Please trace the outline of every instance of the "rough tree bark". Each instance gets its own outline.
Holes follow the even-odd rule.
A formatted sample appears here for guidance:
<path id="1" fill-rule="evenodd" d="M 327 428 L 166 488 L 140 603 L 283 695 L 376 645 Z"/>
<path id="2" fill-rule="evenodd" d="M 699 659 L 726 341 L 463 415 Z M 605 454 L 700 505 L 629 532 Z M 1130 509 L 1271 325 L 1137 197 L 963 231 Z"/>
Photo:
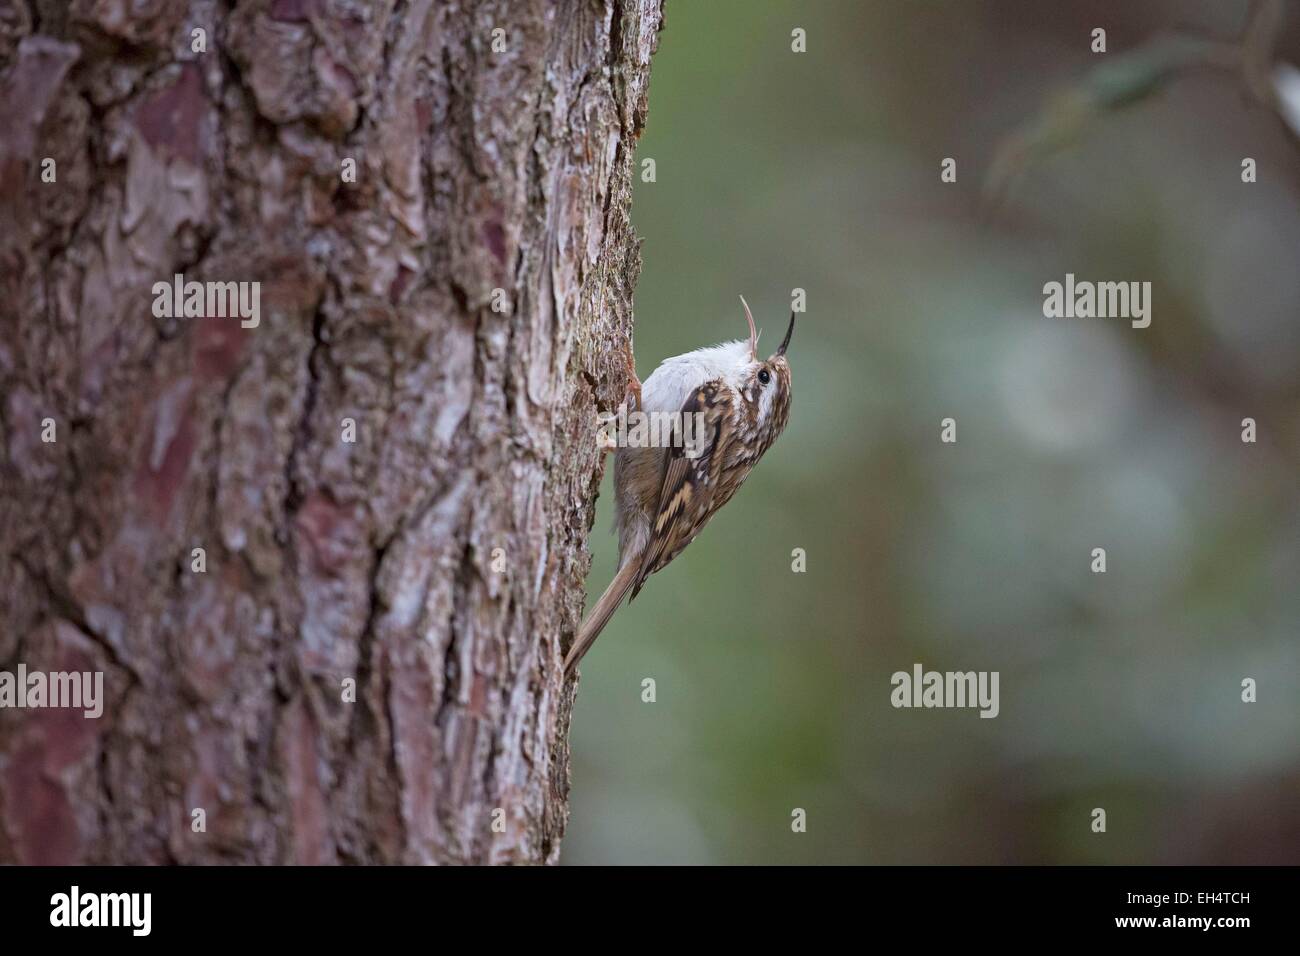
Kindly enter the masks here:
<path id="1" fill-rule="evenodd" d="M 444 2 L 433 0 L 0 0 L 0 670 L 104 671 L 106 706 L 98 721 L 65 709 L 0 709 L 0 862 L 555 862 L 567 817 L 567 732 L 573 689 L 562 684 L 560 662 L 581 615 L 600 462 L 594 439 L 595 413 L 620 401 L 639 252 L 628 218 L 634 143 L 645 121 L 649 63 L 661 21 L 660 0 Z M 188 280 L 261 282 L 261 324 L 244 329 L 238 318 L 155 318 L 151 286 L 178 273 Z M 342 181 L 345 159 L 356 159 L 357 182 Z M 42 179 L 44 158 L 55 159 L 56 182 Z M 206 30 L 206 52 L 194 52 L 195 28 Z"/>

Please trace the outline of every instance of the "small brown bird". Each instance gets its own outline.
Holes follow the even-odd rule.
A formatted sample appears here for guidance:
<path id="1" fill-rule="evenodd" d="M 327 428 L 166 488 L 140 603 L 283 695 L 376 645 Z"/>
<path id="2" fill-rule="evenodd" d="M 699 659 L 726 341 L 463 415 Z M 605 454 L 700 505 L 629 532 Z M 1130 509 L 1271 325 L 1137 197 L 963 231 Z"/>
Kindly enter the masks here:
<path id="1" fill-rule="evenodd" d="M 619 447 L 615 457 L 616 526 L 619 537 L 619 570 L 586 619 L 564 662 L 565 672 L 570 674 L 630 591 L 634 599 L 649 576 L 665 567 L 696 537 L 710 519 L 732 497 L 766 450 L 772 445 L 788 423 L 791 403 L 791 374 L 786 355 L 794 327 L 794 313 L 778 350 L 765 361 L 758 359 L 756 329 L 750 309 L 741 296 L 750 332 L 749 338 L 697 350 L 665 360 L 642 386 L 633 379 L 639 410 L 646 413 L 678 413 L 702 425 L 701 433 L 668 447 Z"/>

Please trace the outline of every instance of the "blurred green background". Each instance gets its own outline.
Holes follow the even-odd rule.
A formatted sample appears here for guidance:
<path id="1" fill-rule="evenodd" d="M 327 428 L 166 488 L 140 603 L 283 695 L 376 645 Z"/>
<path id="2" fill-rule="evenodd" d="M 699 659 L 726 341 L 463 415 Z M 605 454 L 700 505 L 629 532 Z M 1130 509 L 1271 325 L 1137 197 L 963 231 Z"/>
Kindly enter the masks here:
<path id="1" fill-rule="evenodd" d="M 637 156 L 656 160 L 656 182 L 637 184 L 632 220 L 645 241 L 636 301 L 636 354 L 642 379 L 665 357 L 745 333 L 738 292 L 749 298 L 769 352 L 782 335 L 796 286 L 809 301 L 791 346 L 795 398 L 790 428 L 707 531 L 615 618 L 585 661 L 573 727 L 572 813 L 563 856 L 566 863 L 1300 863 L 1300 156 L 1276 116 L 1250 99 L 1239 76 L 1207 70 L 1180 75 L 1120 111 L 1105 112 L 1023 173 L 993 210 L 980 193 L 999 146 L 1107 58 L 1122 73 L 1125 54 L 1165 31 L 1235 39 L 1246 21 L 1246 3 L 832 2 L 671 2 L 652 69 L 649 122 Z M 894 710 L 889 676 L 917 662 L 936 670 L 999 670 L 1001 715 L 988 721 L 972 710 Z M 1154 321 L 1044 318 L 1042 286 L 1070 272 L 1082 279 L 1152 281 Z M 613 576 L 612 467 L 601 490 L 589 605 Z M 1290 9 L 1277 55 L 1300 63 L 1300 24 Z M 1091 29 L 1107 29 L 1107 57 L 1089 52 Z M 1106 548 L 1108 573 L 1090 573 L 1092 548 Z M 942 158 L 957 159 L 957 183 L 940 183 Z M 1241 182 L 1242 157 L 1257 159 L 1258 183 Z M 1258 443 L 1241 442 L 1241 419 L 1258 420 Z M 1241 702 L 1242 678 L 1258 680 L 1258 703 Z M 942 418 L 957 419 L 957 443 L 940 442 Z M 1091 832 L 1091 808 L 1107 809 L 1107 833 Z M 791 573 L 793 548 L 807 549 L 807 573 Z M 807 30 L 807 53 L 790 52 L 793 28 Z M 791 832 L 793 808 L 808 811 L 807 833 Z M 657 681 L 657 703 L 641 701 L 643 678 Z"/>

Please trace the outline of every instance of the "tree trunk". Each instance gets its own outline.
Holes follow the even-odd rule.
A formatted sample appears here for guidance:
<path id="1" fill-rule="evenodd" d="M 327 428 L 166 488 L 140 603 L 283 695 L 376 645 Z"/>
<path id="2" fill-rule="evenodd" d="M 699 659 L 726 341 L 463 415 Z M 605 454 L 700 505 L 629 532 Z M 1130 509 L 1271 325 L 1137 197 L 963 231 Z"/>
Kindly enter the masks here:
<path id="1" fill-rule="evenodd" d="M 103 716 L 72 709 L 0 708 L 0 862 L 555 862 L 567 818 L 567 732 L 574 689 L 561 681 L 561 659 L 581 617 L 594 503 L 603 465 L 594 440 L 596 414 L 621 400 L 639 246 L 627 221 L 635 140 L 644 124 L 649 63 L 661 21 L 660 0 L 444 3 L 433 0 L 144 0 L 0 0 L 0 479 L 0 670 L 103 672 Z M 198 315 L 165 317 L 172 298 L 152 291 L 180 272 L 188 282 L 260 282 L 260 322 L 218 317 L 209 297 Z"/>

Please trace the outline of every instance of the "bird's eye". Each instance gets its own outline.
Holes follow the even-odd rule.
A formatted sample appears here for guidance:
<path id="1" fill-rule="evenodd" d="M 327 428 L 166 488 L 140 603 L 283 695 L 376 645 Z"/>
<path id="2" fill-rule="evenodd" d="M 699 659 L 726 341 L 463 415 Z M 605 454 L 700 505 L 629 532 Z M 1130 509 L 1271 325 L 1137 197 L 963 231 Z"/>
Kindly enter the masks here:
<path id="1" fill-rule="evenodd" d="M 759 371 L 757 378 L 762 385 L 765 385 L 769 383 L 771 378 L 770 373 L 765 368 Z"/>

